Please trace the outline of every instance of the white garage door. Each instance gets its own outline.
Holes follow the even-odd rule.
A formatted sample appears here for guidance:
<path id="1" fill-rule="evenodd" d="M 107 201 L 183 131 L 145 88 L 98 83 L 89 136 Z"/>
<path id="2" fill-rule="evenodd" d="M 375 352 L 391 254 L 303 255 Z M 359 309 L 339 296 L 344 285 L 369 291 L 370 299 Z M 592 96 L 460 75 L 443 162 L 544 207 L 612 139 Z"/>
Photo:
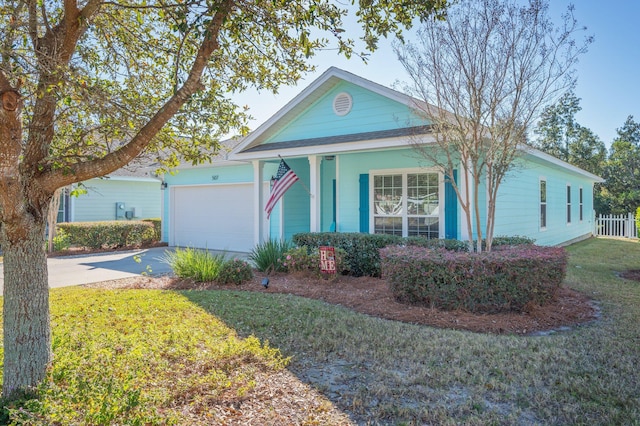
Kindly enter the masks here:
<path id="1" fill-rule="evenodd" d="M 253 196 L 253 189 L 252 184 L 230 184 L 228 185 L 210 185 L 179 187 L 172 187 L 172 228 L 170 245 L 174 246 L 248 252 L 254 247 Z"/>

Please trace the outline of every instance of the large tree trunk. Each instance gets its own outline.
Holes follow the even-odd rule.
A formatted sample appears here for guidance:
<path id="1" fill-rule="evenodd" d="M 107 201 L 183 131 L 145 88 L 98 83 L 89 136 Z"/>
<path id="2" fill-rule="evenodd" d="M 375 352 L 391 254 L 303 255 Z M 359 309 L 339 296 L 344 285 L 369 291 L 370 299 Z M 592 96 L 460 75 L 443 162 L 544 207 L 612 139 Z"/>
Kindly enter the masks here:
<path id="1" fill-rule="evenodd" d="M 45 221 L 43 215 L 40 220 L 35 220 L 30 228 L 25 230 L 25 237 L 12 243 L 10 238 L 2 238 L 4 273 L 4 298 L 3 307 L 4 351 L 3 396 L 9 398 L 17 396 L 20 392 L 36 386 L 44 379 L 47 367 L 51 359 L 51 339 L 49 309 L 49 298 L 47 260 L 44 248 Z"/>

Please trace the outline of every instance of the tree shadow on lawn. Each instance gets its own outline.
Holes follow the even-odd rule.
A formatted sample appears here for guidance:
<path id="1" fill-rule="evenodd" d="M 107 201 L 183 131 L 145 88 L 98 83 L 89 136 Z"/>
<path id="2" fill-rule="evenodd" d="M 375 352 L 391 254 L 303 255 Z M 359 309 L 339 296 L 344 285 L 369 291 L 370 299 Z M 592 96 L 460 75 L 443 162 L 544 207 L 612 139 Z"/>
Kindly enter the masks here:
<path id="1" fill-rule="evenodd" d="M 545 334 L 566 329 L 598 319 L 599 309 L 587 296 L 567 287 L 560 288 L 554 299 L 544 306 L 533 306 L 523 313 L 514 312 L 494 314 L 479 314 L 462 311 L 446 311 L 435 308 L 405 304 L 396 301 L 386 281 L 373 277 L 361 277 L 341 276 L 328 280 L 297 274 L 277 274 L 269 276 L 270 284 L 266 290 L 261 284 L 265 274 L 257 273 L 253 280 L 240 285 L 221 285 L 214 283 L 195 283 L 191 281 L 167 277 L 159 279 L 155 284 L 168 289 L 216 289 L 250 291 L 271 294 L 277 293 L 288 294 L 324 301 L 331 304 L 344 306 L 355 311 L 376 317 L 410 323 L 449 329 L 466 330 L 481 333 L 526 335 Z"/>
<path id="2" fill-rule="evenodd" d="M 482 415 L 483 421 L 499 423 L 505 420 L 501 411 L 490 409 L 492 397 L 482 396 L 487 390 L 482 386 L 478 389 L 471 385 L 451 385 L 459 380 L 457 363 L 463 363 L 463 382 L 483 380 L 489 369 L 486 363 L 496 363 L 492 356 L 471 356 L 471 352 L 484 353 L 486 346 L 489 354 L 511 345 L 512 337 L 496 342 L 487 334 L 469 338 L 458 332 L 441 334 L 437 331 L 391 323 L 381 326 L 381 330 L 369 330 L 377 323 L 374 317 L 447 329 L 465 330 L 481 333 L 520 335 L 541 334 L 576 326 L 597 318 L 598 310 L 587 297 L 568 288 L 563 288 L 551 303 L 543 307 L 535 307 L 524 313 L 490 314 L 478 315 L 460 311 L 450 312 L 424 307 L 406 305 L 395 301 L 385 281 L 377 278 L 340 276 L 333 280 L 324 280 L 301 275 L 271 274 L 268 289 L 262 286 L 263 274 L 257 274 L 252 281 L 239 285 L 220 285 L 213 283 L 199 283 L 171 277 L 142 277 L 97 284 L 90 287 L 187 290 L 183 294 L 194 303 L 215 315 L 244 337 L 254 334 L 262 340 L 283 349 L 286 356 L 293 355 L 289 370 L 305 383 L 317 389 L 357 424 L 387 424 L 386 419 L 434 422 L 464 418 L 478 406 L 488 407 Z M 512 399 L 495 396 L 514 423 L 535 423 L 536 415 L 521 408 Z M 307 303 L 286 295 L 296 295 L 340 306 L 368 315 L 364 317 L 320 306 L 316 310 Z M 429 358 L 450 367 L 442 367 L 449 377 L 430 377 L 431 366 L 424 364 Z M 400 355 L 409 347 L 429 355 L 425 358 L 417 354 Z M 415 380 L 444 382 L 433 386 L 416 385 Z M 267 293 L 275 298 L 256 298 L 252 293 Z M 347 335 L 352 335 L 355 341 L 348 343 L 341 341 Z M 201 292 L 197 290 L 230 290 L 216 293 Z"/>

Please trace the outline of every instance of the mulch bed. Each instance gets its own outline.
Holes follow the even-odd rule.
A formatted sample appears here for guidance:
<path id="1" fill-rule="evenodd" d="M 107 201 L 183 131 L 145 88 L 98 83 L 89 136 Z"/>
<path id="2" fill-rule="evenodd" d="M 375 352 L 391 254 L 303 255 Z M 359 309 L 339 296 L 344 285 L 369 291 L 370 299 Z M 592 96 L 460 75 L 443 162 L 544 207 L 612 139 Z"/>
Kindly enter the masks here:
<path id="1" fill-rule="evenodd" d="M 261 284 L 264 274 L 257 273 L 253 280 L 238 286 L 234 285 L 220 285 L 213 283 L 193 283 L 192 281 L 169 277 L 150 278 L 146 277 L 135 278 L 88 285 L 92 287 L 111 288 L 200 289 L 220 289 L 292 294 L 313 299 L 322 300 L 330 304 L 341 305 L 368 315 L 393 320 L 442 328 L 465 330 L 483 333 L 529 335 L 567 329 L 596 319 L 599 314 L 598 307 L 585 295 L 566 287 L 560 288 L 554 300 L 544 306 L 535 306 L 522 313 L 478 314 L 461 311 L 445 311 L 433 308 L 408 305 L 396 301 L 385 281 L 378 278 L 340 276 L 333 280 L 326 280 L 304 276 L 285 274 L 271 274 L 269 286 L 265 289 Z"/>

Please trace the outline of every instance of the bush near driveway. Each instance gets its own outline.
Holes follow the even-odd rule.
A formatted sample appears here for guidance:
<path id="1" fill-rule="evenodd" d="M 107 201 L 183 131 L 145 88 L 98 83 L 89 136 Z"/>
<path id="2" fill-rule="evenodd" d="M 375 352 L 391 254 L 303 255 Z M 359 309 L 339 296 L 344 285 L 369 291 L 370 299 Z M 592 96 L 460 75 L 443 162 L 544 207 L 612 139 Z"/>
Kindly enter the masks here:
<path id="1" fill-rule="evenodd" d="M 389 247 L 381 250 L 383 277 L 388 280 L 395 297 L 400 301 L 451 310 L 462 309 L 467 311 L 492 313 L 508 311 L 523 311 L 528 304 L 542 305 L 552 298 L 562 283 L 566 272 L 567 254 L 563 248 L 523 245 L 514 246 L 483 253 L 469 253 L 410 247 Z"/>
<path id="2" fill-rule="evenodd" d="M 257 270 L 261 272 L 265 272 L 269 273 L 274 272 L 284 272 L 287 270 L 283 263 L 283 259 L 284 253 L 293 248 L 294 248 L 294 244 L 286 240 L 278 240 L 270 239 L 255 246 L 249 255 L 249 259 L 253 262 Z"/>
<path id="3" fill-rule="evenodd" d="M 153 223 L 148 221 L 105 221 L 103 222 L 81 222 L 61 223 L 56 225 L 58 229 L 63 231 L 66 243 L 75 246 L 93 249 L 131 247 L 137 247 L 157 241 L 155 228 Z"/>
<path id="4" fill-rule="evenodd" d="M 175 275 L 181 278 L 191 279 L 196 282 L 208 282 L 215 281 L 221 284 L 241 284 L 253 278 L 253 271 L 248 262 L 238 259 L 227 259 L 224 253 L 214 254 L 207 250 L 188 248 L 179 248 L 173 251 L 166 251 L 161 258 L 161 261 L 169 265 L 172 269 Z"/>
<path id="5" fill-rule="evenodd" d="M 250 281 L 253 277 L 253 269 L 249 263 L 240 259 L 232 259 L 224 262 L 221 267 L 216 278 L 216 282 L 223 284 L 234 284 L 239 285 L 245 282 Z"/>

